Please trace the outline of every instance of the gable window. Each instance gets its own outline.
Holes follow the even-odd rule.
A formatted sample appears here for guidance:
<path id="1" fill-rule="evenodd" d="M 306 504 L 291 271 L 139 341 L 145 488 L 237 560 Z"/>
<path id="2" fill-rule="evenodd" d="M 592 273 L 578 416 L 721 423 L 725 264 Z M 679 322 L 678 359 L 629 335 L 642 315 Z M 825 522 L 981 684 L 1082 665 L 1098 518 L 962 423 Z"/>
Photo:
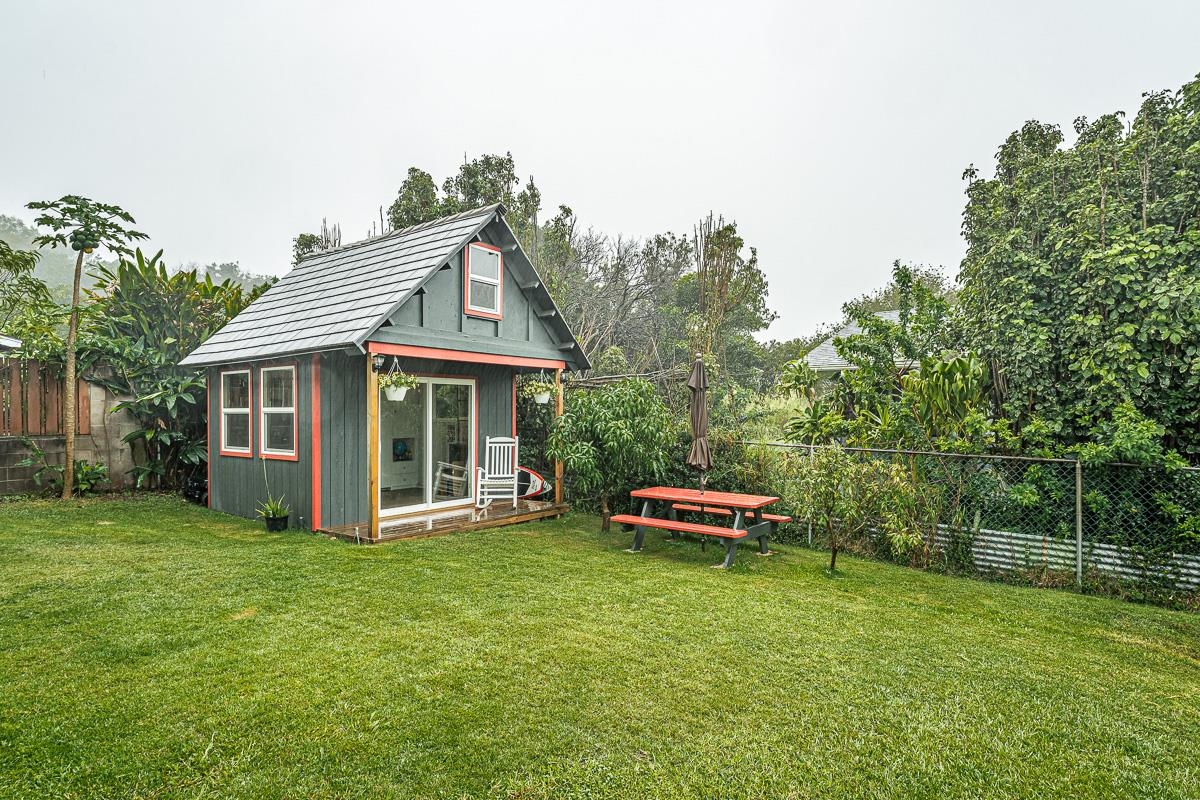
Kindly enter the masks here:
<path id="1" fill-rule="evenodd" d="M 292 458 L 296 456 L 296 370 L 294 366 L 261 368 L 260 373 L 260 394 L 261 434 L 260 451 L 263 457 Z"/>
<path id="2" fill-rule="evenodd" d="M 483 243 L 472 243 L 467 247 L 464 269 L 465 280 L 464 309 L 468 315 L 497 319 L 501 318 L 503 264 L 501 251 L 497 248 Z"/>
<path id="3" fill-rule="evenodd" d="M 226 455 L 250 456 L 251 450 L 250 370 L 224 372 L 220 373 L 220 453 Z"/>

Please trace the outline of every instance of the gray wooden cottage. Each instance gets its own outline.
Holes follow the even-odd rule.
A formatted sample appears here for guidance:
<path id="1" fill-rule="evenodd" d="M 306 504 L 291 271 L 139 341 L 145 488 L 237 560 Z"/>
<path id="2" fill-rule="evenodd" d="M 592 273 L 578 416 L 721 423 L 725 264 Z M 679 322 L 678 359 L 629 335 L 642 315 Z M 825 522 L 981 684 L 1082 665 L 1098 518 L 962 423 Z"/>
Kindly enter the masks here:
<path id="1" fill-rule="evenodd" d="M 208 369 L 209 506 L 214 509 L 250 518 L 267 494 L 284 495 L 291 508 L 292 526 L 335 531 L 357 530 L 362 537 L 376 539 L 389 520 L 474 506 L 472 476 L 487 436 L 516 436 L 516 375 L 536 371 L 561 385 L 561 371 L 588 369 L 588 361 L 505 220 L 503 207 L 494 204 L 308 257 L 181 362 Z M 402 401 L 387 400 L 378 385 L 379 374 L 398 369 L 421 379 Z"/>

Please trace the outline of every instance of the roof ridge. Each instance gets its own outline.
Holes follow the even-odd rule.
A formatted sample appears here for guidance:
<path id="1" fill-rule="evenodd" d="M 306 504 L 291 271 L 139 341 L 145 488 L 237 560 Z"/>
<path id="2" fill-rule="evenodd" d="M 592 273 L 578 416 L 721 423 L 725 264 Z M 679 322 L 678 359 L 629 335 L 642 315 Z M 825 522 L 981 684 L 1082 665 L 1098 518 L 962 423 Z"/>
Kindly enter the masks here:
<path id="1" fill-rule="evenodd" d="M 296 267 L 313 258 L 340 252 L 393 238 L 398 238 L 439 224 L 458 220 L 473 216 L 481 216 L 486 213 L 492 213 L 498 209 L 502 212 L 506 210 L 501 202 L 477 207 L 423 222 L 378 236 L 366 238 L 330 249 L 310 252 L 299 258 Z"/>

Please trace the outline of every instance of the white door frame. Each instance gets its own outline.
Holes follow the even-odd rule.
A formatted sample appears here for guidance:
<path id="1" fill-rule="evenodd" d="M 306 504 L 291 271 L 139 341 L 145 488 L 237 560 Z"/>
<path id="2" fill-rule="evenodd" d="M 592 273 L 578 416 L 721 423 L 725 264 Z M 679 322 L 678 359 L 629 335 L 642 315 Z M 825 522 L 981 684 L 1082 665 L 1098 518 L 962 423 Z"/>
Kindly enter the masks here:
<path id="1" fill-rule="evenodd" d="M 375 497 L 380 519 L 407 515 L 415 512 L 474 505 L 474 470 L 477 458 L 478 399 L 477 379 L 472 377 L 415 376 L 420 382 L 416 390 L 424 393 L 425 405 L 422 446 L 422 465 L 426 502 L 386 508 L 382 505 L 383 486 L 379 486 Z M 468 492 L 467 497 L 437 502 L 433 501 L 434 482 L 432 444 L 433 439 L 434 397 L 434 385 L 464 385 L 469 387 L 469 412 L 468 457 L 466 467 Z M 384 450 L 384 437 L 380 434 L 378 451 L 373 456 L 381 462 Z M 380 395 L 379 403 L 388 402 L 379 388 Z"/>

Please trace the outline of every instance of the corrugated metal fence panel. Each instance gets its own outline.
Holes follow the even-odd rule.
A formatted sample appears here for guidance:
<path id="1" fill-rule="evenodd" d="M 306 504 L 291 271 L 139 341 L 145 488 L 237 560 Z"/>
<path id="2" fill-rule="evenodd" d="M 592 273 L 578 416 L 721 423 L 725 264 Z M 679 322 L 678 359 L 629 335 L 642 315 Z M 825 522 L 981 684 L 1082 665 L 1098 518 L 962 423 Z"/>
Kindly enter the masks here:
<path id="1" fill-rule="evenodd" d="M 1007 571 L 1043 567 L 1065 571 L 1074 571 L 1076 563 L 1076 544 L 1074 540 L 1045 537 L 1006 531 L 982 529 L 974 536 L 972 553 L 976 566 L 986 570 Z M 1083 566 L 1120 579 L 1144 580 L 1148 577 L 1173 583 L 1177 588 L 1190 589 L 1200 588 L 1200 557 L 1182 555 L 1166 556 L 1160 562 L 1139 565 L 1137 555 L 1110 544 L 1085 541 L 1083 545 Z M 948 545 L 950 528 L 941 525 L 936 543 L 940 548 Z"/>

